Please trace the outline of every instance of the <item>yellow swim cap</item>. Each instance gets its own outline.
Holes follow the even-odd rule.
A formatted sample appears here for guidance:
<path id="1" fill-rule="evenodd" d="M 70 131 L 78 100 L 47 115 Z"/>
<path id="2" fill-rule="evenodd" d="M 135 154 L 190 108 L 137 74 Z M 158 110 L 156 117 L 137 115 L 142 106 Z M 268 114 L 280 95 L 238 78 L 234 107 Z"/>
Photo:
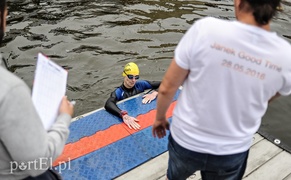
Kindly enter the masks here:
<path id="1" fill-rule="evenodd" d="M 131 63 L 127 63 L 124 68 L 122 75 L 122 76 L 126 76 L 126 74 L 129 75 L 139 75 L 139 69 L 137 65 L 133 62 L 129 62 Z"/>

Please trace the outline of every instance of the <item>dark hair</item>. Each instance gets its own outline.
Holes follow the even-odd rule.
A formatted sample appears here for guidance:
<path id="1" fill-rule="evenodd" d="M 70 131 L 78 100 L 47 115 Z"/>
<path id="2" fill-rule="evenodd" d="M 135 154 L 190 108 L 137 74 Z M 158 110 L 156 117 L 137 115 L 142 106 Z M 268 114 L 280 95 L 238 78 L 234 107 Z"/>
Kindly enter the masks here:
<path id="1" fill-rule="evenodd" d="M 261 25 L 265 25 L 268 24 L 271 19 L 276 15 L 278 6 L 280 5 L 280 1 L 282 0 L 243 0 L 241 1 L 246 1 L 249 5 L 253 12 L 254 17 L 257 23 Z"/>
<path id="2" fill-rule="evenodd" d="M 0 25 L 0 29 L 3 30 L 4 23 L 5 19 L 4 18 L 4 14 L 6 7 L 6 0 L 0 0 L 0 12 L 1 14 L 0 19 L 1 17 L 0 22 L 1 20 Z"/>

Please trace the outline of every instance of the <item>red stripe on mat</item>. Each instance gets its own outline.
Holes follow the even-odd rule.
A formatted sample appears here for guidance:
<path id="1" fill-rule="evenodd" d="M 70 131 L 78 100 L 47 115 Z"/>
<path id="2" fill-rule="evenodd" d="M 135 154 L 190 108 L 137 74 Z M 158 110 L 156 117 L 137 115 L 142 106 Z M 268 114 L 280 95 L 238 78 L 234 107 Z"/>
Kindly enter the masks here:
<path id="1" fill-rule="evenodd" d="M 140 126 L 141 124 L 141 129 L 137 131 L 138 130 L 132 130 L 127 127 L 124 123 L 117 124 L 112 126 L 107 129 L 102 131 L 98 131 L 94 134 L 90 136 L 82 137 L 78 142 L 70 143 L 66 144 L 63 153 L 57 158 L 53 164 L 53 166 L 56 166 L 66 162 L 80 157 L 97 150 L 110 144 L 122 139 L 146 128 L 152 125 L 154 121 L 156 110 L 152 110 L 147 113 L 137 116 Z M 176 106 L 176 101 L 171 103 L 166 115 L 167 118 L 171 117 L 175 104 Z"/>

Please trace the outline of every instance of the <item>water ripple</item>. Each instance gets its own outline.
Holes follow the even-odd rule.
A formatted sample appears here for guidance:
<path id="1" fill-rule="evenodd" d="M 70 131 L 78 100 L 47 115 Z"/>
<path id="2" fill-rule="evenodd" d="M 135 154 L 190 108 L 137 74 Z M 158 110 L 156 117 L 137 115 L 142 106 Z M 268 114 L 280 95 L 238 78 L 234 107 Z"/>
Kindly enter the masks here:
<path id="1" fill-rule="evenodd" d="M 174 54 L 175 48 L 182 36 L 195 21 L 206 16 L 211 16 L 223 19 L 231 20 L 235 19 L 233 8 L 233 0 L 185 0 L 181 1 L 163 0 L 59 0 L 40 1 L 36 0 L 11 0 L 8 4 L 7 31 L 1 47 L 1 51 L 11 70 L 19 75 L 30 85 L 33 80 L 33 74 L 35 67 L 37 53 L 42 52 L 69 71 L 67 94 L 70 98 L 78 101 L 75 114 L 79 115 L 103 106 L 108 96 L 115 87 L 119 86 L 122 80 L 121 72 L 125 63 L 135 61 L 140 65 L 141 77 L 154 80 L 161 80 Z M 290 23 L 291 19 L 291 2 L 284 0 L 280 11 L 272 24 L 272 29 L 291 43 Z"/>

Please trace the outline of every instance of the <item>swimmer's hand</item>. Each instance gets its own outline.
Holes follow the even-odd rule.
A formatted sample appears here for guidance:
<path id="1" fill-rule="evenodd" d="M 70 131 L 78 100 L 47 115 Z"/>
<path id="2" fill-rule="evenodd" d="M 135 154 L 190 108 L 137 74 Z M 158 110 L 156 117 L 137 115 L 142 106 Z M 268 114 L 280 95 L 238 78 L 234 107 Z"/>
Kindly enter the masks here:
<path id="1" fill-rule="evenodd" d="M 132 128 L 136 130 L 139 129 L 140 129 L 140 125 L 136 122 L 140 121 L 135 118 L 128 115 L 123 115 L 125 116 L 122 116 L 123 121 L 131 130 Z"/>
<path id="2" fill-rule="evenodd" d="M 151 94 L 147 94 L 143 96 L 143 98 L 142 103 L 144 104 L 151 103 L 155 98 L 156 100 L 156 98 L 158 94 L 158 92 L 156 91 L 152 92 Z"/>

